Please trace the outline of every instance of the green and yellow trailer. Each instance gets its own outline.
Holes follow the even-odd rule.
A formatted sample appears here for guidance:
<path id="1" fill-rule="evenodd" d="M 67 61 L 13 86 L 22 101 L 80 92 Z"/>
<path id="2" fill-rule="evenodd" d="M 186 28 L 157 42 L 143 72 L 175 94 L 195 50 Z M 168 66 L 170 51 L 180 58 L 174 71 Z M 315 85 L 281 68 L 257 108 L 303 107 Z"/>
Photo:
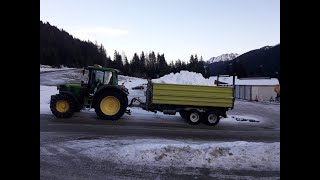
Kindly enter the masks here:
<path id="1" fill-rule="evenodd" d="M 130 107 L 138 106 L 148 111 L 157 112 L 157 111 L 162 112 L 165 114 L 174 115 L 178 113 L 191 124 L 199 124 L 201 121 L 209 125 L 214 126 L 218 124 L 221 117 L 227 117 L 226 112 L 234 107 L 234 86 L 209 86 L 191 85 L 169 84 L 155 83 L 148 81 L 147 89 L 145 93 L 146 97 L 146 102 L 143 102 L 139 99 L 133 98 L 129 106 Z M 141 103 L 134 105 L 132 102 L 138 101 Z"/>

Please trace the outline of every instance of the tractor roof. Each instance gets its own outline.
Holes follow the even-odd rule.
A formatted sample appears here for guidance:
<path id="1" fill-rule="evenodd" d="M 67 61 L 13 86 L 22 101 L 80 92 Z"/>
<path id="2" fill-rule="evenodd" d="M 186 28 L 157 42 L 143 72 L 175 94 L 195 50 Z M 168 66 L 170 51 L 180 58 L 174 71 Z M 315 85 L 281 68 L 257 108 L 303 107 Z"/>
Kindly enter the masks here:
<path id="1" fill-rule="evenodd" d="M 102 71 L 108 71 L 115 72 L 119 72 L 119 70 L 112 68 L 108 68 L 100 66 L 89 66 L 84 69 L 90 69 Z"/>

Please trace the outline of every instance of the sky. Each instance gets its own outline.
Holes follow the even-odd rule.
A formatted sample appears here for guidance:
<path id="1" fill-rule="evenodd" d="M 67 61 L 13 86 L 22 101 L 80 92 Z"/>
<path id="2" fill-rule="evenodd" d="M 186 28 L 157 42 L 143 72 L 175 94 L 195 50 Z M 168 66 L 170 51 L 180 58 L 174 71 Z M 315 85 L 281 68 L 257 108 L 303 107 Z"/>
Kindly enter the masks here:
<path id="1" fill-rule="evenodd" d="M 260 48 L 268 45 L 272 46 L 280 43 L 280 0 L 40 0 L 40 20 L 55 26 L 66 31 L 75 37 L 84 40 L 89 40 L 103 45 L 107 52 L 108 56 L 113 56 L 115 50 L 126 55 L 130 61 L 135 52 L 140 55 L 143 50 L 146 53 L 153 51 L 160 54 L 164 53 L 167 62 L 179 59 L 183 61 L 189 61 L 191 54 L 197 54 L 199 58 L 202 56 L 204 60 L 224 54 L 229 53 L 235 53 L 242 54 L 251 50 Z"/>

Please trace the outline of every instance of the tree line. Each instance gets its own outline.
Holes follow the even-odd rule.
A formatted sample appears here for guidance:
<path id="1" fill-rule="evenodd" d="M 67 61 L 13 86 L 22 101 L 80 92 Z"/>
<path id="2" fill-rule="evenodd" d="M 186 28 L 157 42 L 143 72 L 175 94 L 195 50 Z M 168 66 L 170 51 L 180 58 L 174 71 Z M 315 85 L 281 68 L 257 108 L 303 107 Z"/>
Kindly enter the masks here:
<path id="1" fill-rule="evenodd" d="M 173 60 L 168 64 L 163 53 L 162 54 L 156 53 L 153 51 L 146 53 L 142 51 L 140 54 L 135 53 L 130 60 L 124 53 L 120 54 L 119 52 L 115 51 L 112 58 L 107 53 L 103 45 L 99 45 L 90 41 L 82 41 L 74 37 L 62 29 L 61 30 L 56 27 L 49 24 L 48 22 L 44 23 L 40 20 L 40 64 L 53 66 L 54 67 L 59 67 L 62 65 L 69 67 L 73 67 L 80 68 L 95 64 L 98 64 L 107 67 L 115 68 L 121 71 L 121 74 L 131 76 L 146 78 L 157 78 L 172 72 L 175 73 L 184 70 L 200 73 L 205 77 L 209 77 L 209 70 L 206 63 L 203 61 L 202 57 L 198 58 L 197 54 L 191 55 L 188 62 L 184 62 L 179 59 L 174 62 Z"/>

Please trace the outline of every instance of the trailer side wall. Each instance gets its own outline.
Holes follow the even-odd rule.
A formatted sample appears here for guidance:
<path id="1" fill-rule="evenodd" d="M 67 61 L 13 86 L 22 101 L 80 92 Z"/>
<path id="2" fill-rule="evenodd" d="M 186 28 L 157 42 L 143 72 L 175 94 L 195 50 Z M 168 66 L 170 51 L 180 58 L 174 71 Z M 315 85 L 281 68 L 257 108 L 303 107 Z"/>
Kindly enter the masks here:
<path id="1" fill-rule="evenodd" d="M 167 84 L 153 83 L 152 88 L 152 103 L 155 104 L 181 105 L 186 105 L 207 107 L 233 107 L 233 87 L 211 86 L 186 85 L 171 84 Z"/>

